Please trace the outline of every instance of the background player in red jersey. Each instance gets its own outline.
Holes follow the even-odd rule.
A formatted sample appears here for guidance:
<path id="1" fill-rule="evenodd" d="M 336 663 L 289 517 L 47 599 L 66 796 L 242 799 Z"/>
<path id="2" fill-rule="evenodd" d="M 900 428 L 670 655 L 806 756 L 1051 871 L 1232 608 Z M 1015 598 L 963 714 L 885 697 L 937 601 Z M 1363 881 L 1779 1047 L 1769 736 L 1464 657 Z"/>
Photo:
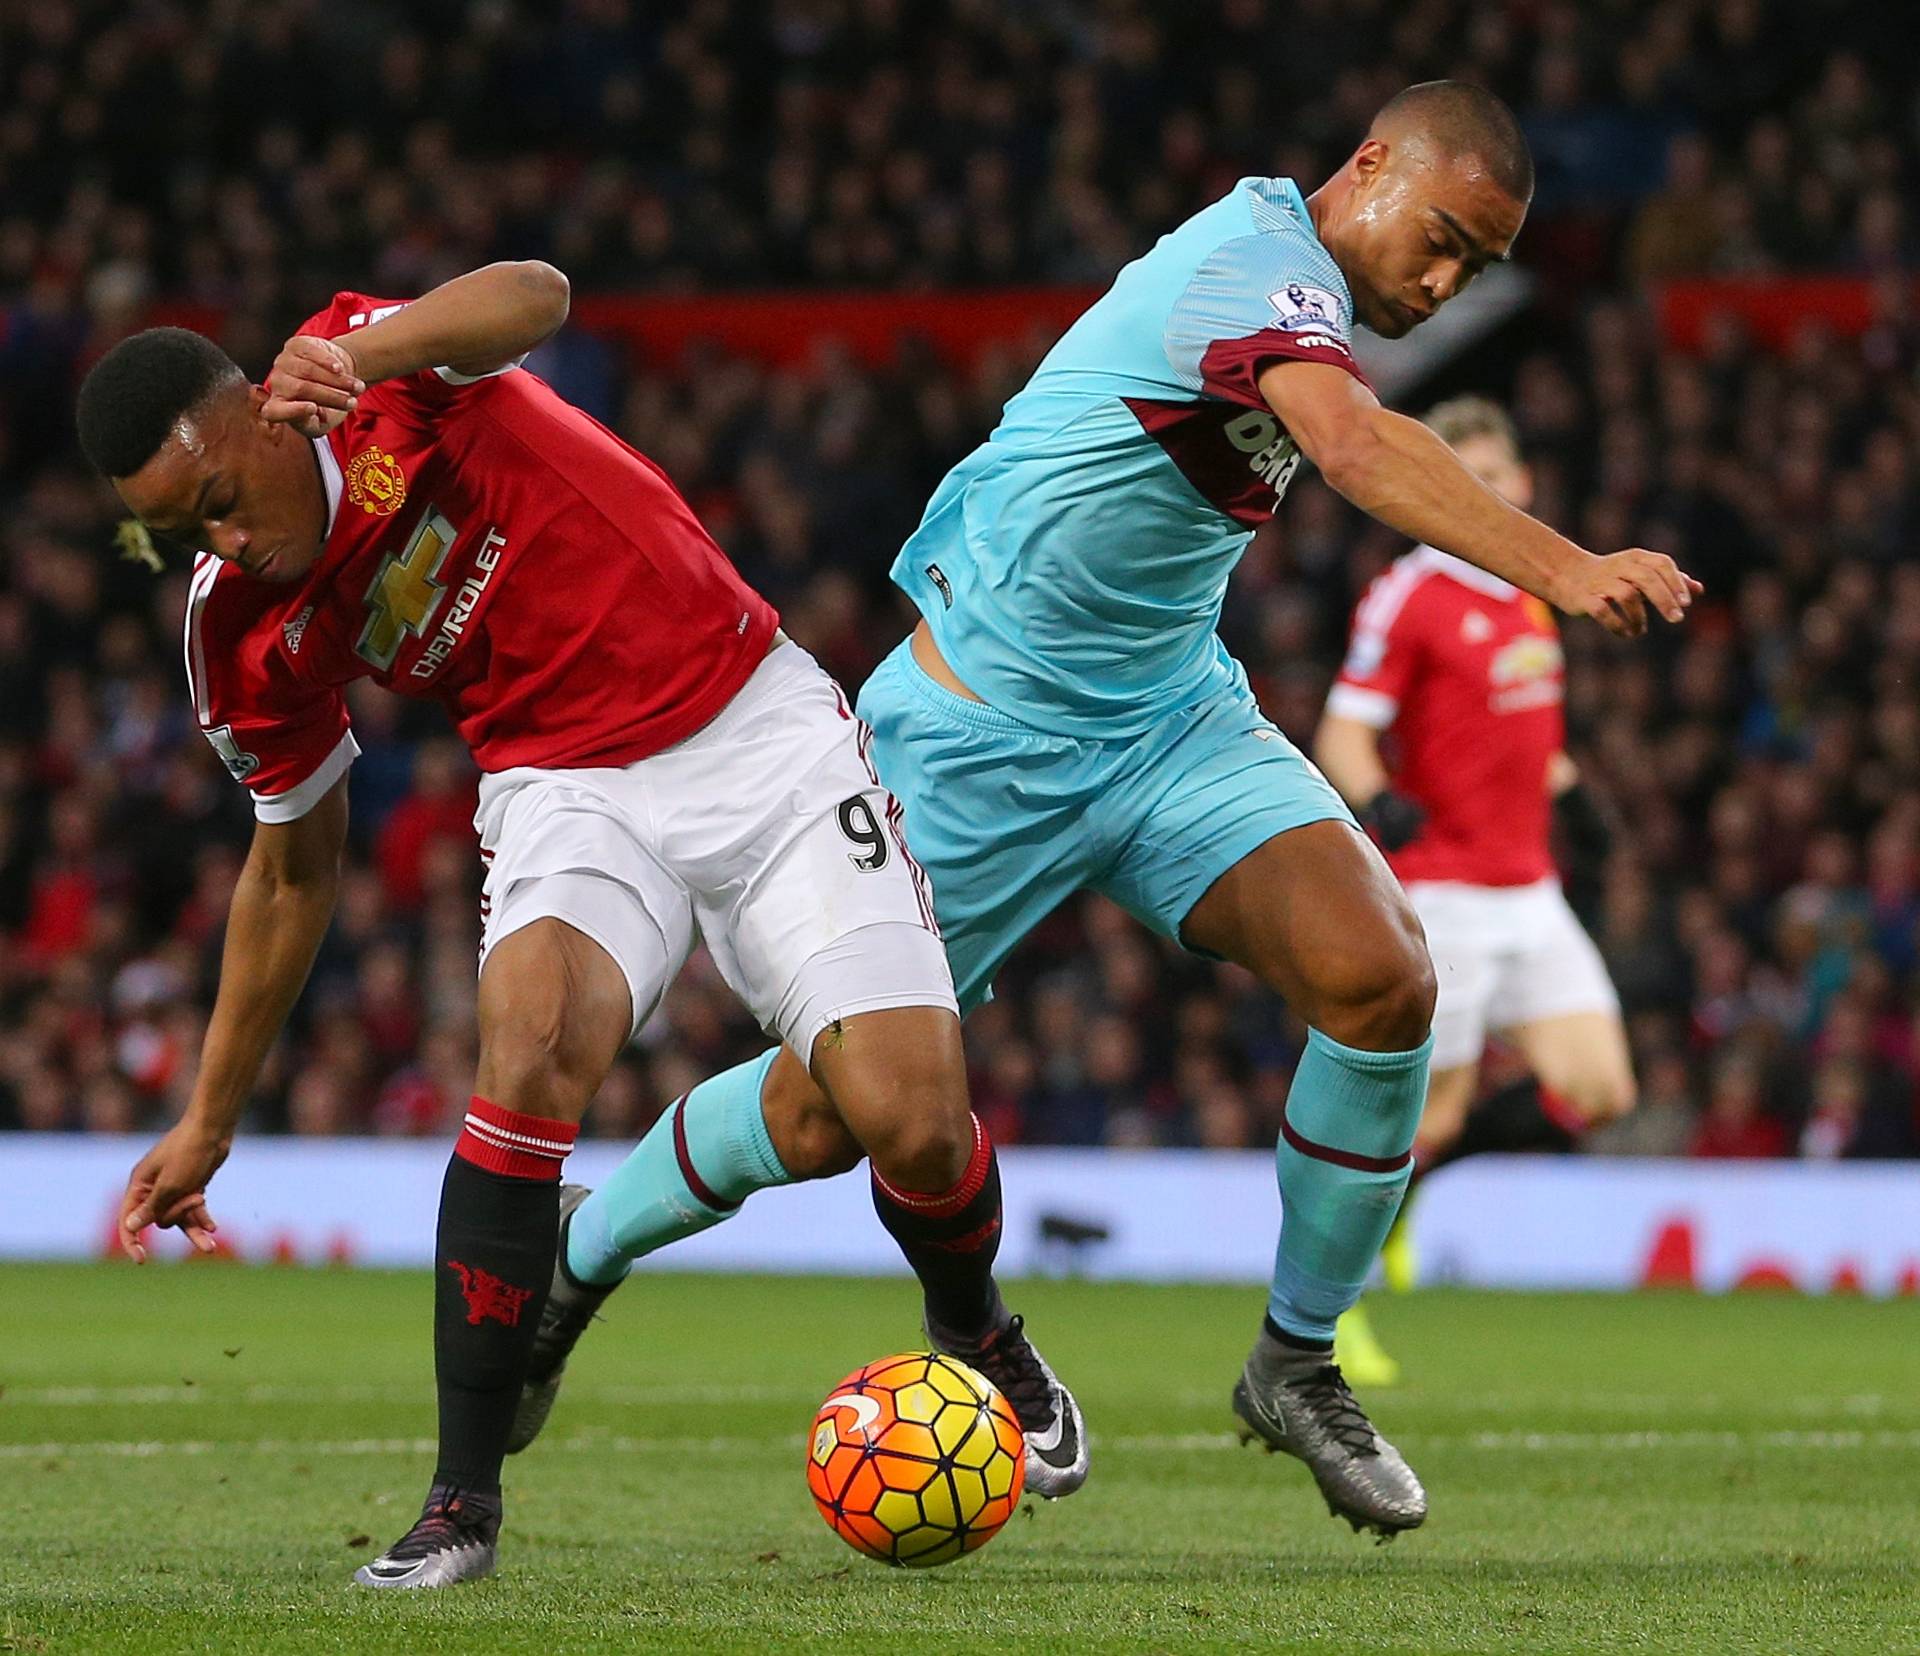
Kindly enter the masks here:
<path id="1" fill-rule="evenodd" d="M 561 1166 L 601 1079 L 701 936 L 736 993 L 809 1067 L 872 1162 L 876 1208 L 924 1283 L 931 1326 L 992 1348 L 1013 1395 L 1050 1425 L 1071 1403 L 1000 1302 L 991 1273 L 1001 1209 L 993 1149 L 969 1109 L 953 987 L 927 889 L 843 696 L 737 574 L 660 471 L 517 365 L 567 314 L 566 278 L 536 261 L 471 272 L 407 306 L 344 293 L 285 344 L 262 388 L 198 334 L 154 329 L 115 346 L 83 385 L 77 411 L 83 448 L 153 535 L 196 552 L 186 614 L 186 662 L 197 723 L 255 802 L 256 837 L 232 899 L 217 1000 L 189 1108 L 131 1174 L 120 1217 L 126 1250 L 139 1259 L 147 1225 L 178 1226 L 203 1250 L 214 1242 L 206 1191 L 329 923 L 347 827 L 346 774 L 357 752 L 341 691 L 356 677 L 444 703 L 483 771 L 477 820 L 486 875 L 476 1091 L 443 1185 L 436 1248 L 435 1346 L 440 1408 L 439 1462 L 420 1523 L 355 1578 L 373 1587 L 441 1587 L 493 1569 L 505 1443 L 556 1268 Z M 747 1157 L 773 1182 L 846 1167 L 839 1139 L 820 1164 L 782 1165 L 753 1097 L 739 1112 L 674 1117 L 679 1199 L 724 1205 L 699 1170 Z"/>
<path id="2" fill-rule="evenodd" d="M 1604 856 L 1606 827 L 1565 751 L 1563 654 L 1554 617 L 1539 600 L 1463 561 L 1424 545 L 1402 557 L 1370 587 L 1355 614 L 1349 650 L 1317 733 L 1314 758 L 1377 838 L 1422 920 L 1437 973 L 1433 1067 L 1414 1154 L 1422 1172 L 1470 1149 L 1564 1147 L 1581 1128 L 1615 1118 L 1634 1107 L 1635 1085 L 1619 1004 L 1600 956 L 1563 894 L 1550 845 L 1556 812 L 1577 857 Z M 1532 504 L 1532 483 L 1510 418 L 1486 398 L 1463 397 L 1436 407 L 1426 421 L 1492 489 L 1523 511 Z M 1538 1080 L 1504 1091 L 1482 1105 L 1481 1131 L 1468 1137 L 1485 1038 L 1492 1031 L 1513 1045 Z M 1343 1364 L 1385 1379 L 1391 1373 L 1359 1321 L 1342 1329 Z"/>

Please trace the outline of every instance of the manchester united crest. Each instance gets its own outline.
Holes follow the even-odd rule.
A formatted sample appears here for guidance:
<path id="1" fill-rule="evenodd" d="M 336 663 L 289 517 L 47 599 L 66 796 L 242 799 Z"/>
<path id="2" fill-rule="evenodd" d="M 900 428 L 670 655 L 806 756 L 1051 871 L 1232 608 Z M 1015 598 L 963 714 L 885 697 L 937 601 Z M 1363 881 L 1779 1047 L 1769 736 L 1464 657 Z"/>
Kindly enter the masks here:
<path id="1" fill-rule="evenodd" d="M 407 493 L 406 477 L 393 454 L 376 446 L 362 451 L 352 458 L 345 470 L 345 485 L 348 498 L 370 515 L 390 515 L 404 503 Z"/>

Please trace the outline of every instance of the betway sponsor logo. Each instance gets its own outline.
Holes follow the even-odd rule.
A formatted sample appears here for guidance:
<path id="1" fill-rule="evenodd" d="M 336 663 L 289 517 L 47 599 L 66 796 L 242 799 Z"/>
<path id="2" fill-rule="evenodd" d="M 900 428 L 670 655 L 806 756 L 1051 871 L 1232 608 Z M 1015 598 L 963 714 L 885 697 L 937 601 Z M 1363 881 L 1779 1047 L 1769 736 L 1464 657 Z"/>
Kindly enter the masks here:
<path id="1" fill-rule="evenodd" d="M 1271 520 L 1280 494 L 1297 470 L 1302 457 L 1276 417 L 1266 410 L 1239 408 L 1224 401 L 1206 397 L 1177 401 L 1125 397 L 1122 401 L 1179 472 L 1210 505 L 1247 529 Z"/>
<path id="2" fill-rule="evenodd" d="M 1273 489 L 1277 497 L 1283 495 L 1301 460 L 1300 451 L 1274 415 L 1257 411 L 1250 411 L 1229 421 L 1223 429 L 1233 447 L 1248 456 L 1248 466 L 1258 479 Z"/>
<path id="3" fill-rule="evenodd" d="M 425 679 L 433 676 L 459 643 L 472 614 L 489 583 L 507 544 L 506 536 L 490 526 L 475 558 L 474 570 L 457 590 L 452 606 L 425 649 L 411 667 L 411 677 Z"/>

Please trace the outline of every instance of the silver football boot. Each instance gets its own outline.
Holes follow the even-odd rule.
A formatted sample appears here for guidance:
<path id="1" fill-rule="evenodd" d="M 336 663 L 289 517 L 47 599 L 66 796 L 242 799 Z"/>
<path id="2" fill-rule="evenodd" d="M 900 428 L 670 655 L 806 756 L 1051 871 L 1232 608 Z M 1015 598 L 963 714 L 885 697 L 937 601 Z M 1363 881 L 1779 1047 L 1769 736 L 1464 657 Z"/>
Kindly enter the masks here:
<path id="1" fill-rule="evenodd" d="M 1356 1531 L 1371 1529 L 1383 1543 L 1425 1521 L 1429 1507 L 1423 1486 L 1398 1451 L 1377 1432 L 1349 1389 L 1331 1355 L 1291 1349 L 1263 1331 L 1233 1391 L 1232 1406 L 1241 1423 L 1241 1442 L 1260 1441 L 1269 1452 L 1285 1452 L 1305 1462 L 1334 1516 L 1346 1519 Z"/>
<path id="2" fill-rule="evenodd" d="M 498 1496 L 482 1497 L 445 1485 L 433 1486 L 420 1519 L 397 1543 L 354 1573 L 353 1580 L 361 1586 L 378 1589 L 436 1589 L 492 1575 L 496 1566 L 501 1504 Z"/>
<path id="3" fill-rule="evenodd" d="M 561 1185 L 559 1243 L 551 1286 L 540 1319 L 527 1374 L 506 1447 L 509 1455 L 525 1450 L 541 1432 L 556 1400 L 570 1353 L 604 1302 L 620 1283 L 600 1287 L 578 1284 L 562 1268 L 571 1216 L 591 1193 L 590 1188 L 572 1183 Z"/>

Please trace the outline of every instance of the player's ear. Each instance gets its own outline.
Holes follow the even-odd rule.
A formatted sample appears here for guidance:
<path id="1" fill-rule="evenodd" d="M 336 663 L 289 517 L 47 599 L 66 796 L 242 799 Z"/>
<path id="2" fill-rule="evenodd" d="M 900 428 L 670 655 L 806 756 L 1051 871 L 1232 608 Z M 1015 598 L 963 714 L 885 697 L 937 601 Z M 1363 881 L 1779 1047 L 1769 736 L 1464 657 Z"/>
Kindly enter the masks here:
<path id="1" fill-rule="evenodd" d="M 296 426 L 285 421 L 268 419 L 263 412 L 265 406 L 271 399 L 271 394 L 263 387 L 250 384 L 247 388 L 247 416 L 243 427 L 250 436 L 270 448 L 276 448 L 291 440 L 303 440 L 302 435 Z"/>
<path id="2" fill-rule="evenodd" d="M 263 411 L 271 396 L 263 385 L 249 383 L 246 388 L 246 414 L 245 425 L 258 436 L 263 428 L 270 437 L 276 423 L 265 419 Z"/>
<path id="3" fill-rule="evenodd" d="M 1349 164 L 1356 182 L 1364 185 L 1372 183 L 1384 169 L 1390 154 L 1390 149 L 1386 141 L 1374 136 L 1370 136 L 1363 140 L 1352 156 Z"/>

